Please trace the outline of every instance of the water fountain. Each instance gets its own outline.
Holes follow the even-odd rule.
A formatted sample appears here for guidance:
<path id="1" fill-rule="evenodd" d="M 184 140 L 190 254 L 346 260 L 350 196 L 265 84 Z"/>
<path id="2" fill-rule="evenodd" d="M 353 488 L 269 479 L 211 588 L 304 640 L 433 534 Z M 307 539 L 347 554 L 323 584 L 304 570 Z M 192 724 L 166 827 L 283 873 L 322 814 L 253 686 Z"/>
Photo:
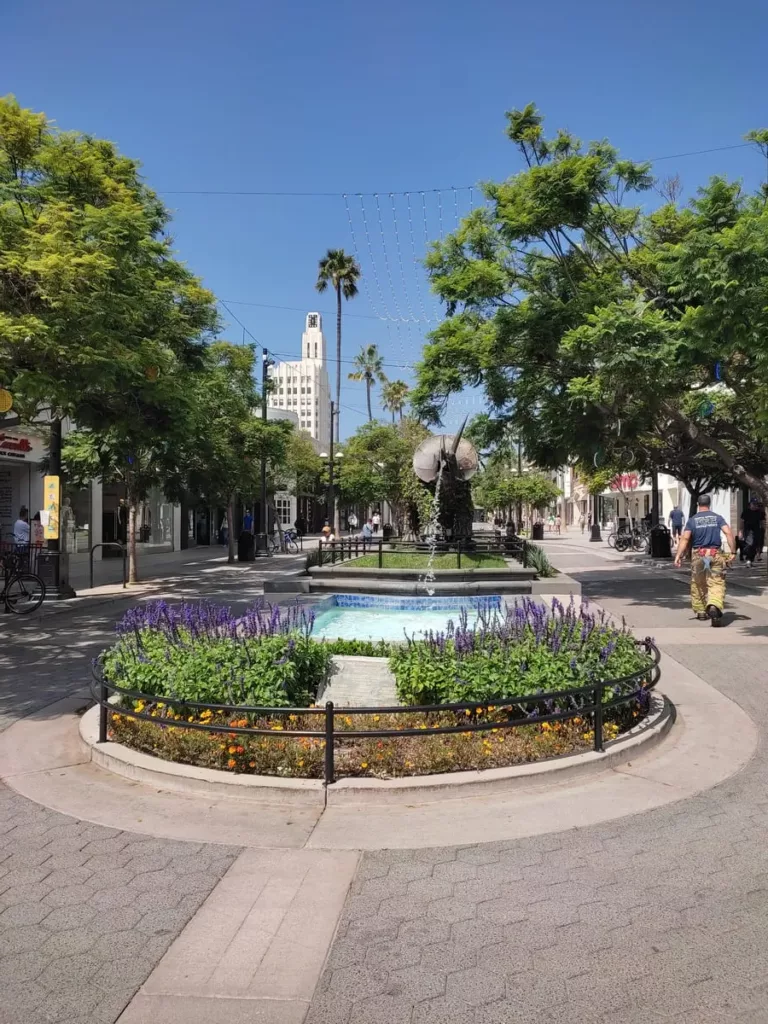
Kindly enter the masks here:
<path id="1" fill-rule="evenodd" d="M 425 573 L 420 579 L 430 597 L 434 595 L 434 560 L 438 549 L 460 544 L 466 547 L 471 543 L 472 533 L 473 508 L 469 481 L 478 469 L 478 455 L 472 444 L 463 435 L 466 419 L 456 435 L 438 435 L 425 439 L 413 456 L 413 469 L 419 479 L 427 485 L 435 482 L 435 491 L 426 533 L 429 545 L 429 558 Z"/>

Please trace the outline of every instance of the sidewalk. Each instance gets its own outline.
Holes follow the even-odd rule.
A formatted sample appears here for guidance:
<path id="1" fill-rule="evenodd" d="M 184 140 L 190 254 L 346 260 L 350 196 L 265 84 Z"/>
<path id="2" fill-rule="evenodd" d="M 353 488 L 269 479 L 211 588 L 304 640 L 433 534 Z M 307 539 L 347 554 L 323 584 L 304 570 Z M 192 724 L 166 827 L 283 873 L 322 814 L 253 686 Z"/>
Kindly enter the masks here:
<path id="1" fill-rule="evenodd" d="M 82 610 L 122 601 L 136 601 L 151 596 L 193 597 L 197 594 L 208 597 L 224 596 L 234 581 L 242 580 L 243 588 L 249 592 L 262 589 L 264 580 L 284 575 L 293 575 L 303 569 L 307 553 L 318 544 L 315 538 L 305 538 L 304 550 L 297 555 L 283 554 L 257 558 L 253 562 L 228 564 L 226 550 L 220 547 L 205 547 L 181 551 L 139 555 L 138 563 L 139 583 L 125 588 L 122 584 L 122 562 L 118 558 L 94 561 L 94 588 L 89 588 L 89 564 L 77 563 L 70 574 L 70 581 L 77 597 L 58 601 L 47 600 L 35 618 Z"/>

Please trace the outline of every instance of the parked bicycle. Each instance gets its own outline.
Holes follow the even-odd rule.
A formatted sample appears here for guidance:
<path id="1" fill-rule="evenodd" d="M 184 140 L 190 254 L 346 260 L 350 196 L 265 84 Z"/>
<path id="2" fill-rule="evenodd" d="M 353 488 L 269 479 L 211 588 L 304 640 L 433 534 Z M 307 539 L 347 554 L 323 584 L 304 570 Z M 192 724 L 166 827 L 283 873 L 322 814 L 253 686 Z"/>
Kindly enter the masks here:
<path id="1" fill-rule="evenodd" d="M 299 552 L 298 534 L 293 530 L 289 529 L 282 532 L 282 545 L 276 534 L 270 534 L 268 541 L 268 550 L 273 554 L 278 553 L 282 550 L 288 553 L 294 554 Z"/>
<path id="2" fill-rule="evenodd" d="M 28 614 L 38 609 L 45 599 L 46 589 L 44 581 L 36 574 L 26 571 L 22 567 L 20 557 L 14 554 L 5 554 L 0 557 L 0 567 L 3 573 L 3 585 L 0 594 L 0 600 L 4 602 L 6 610 L 15 614 Z"/>
<path id="3" fill-rule="evenodd" d="M 626 527 L 623 527 L 609 535 L 608 542 L 610 546 L 621 552 L 629 550 L 631 548 L 638 552 L 648 551 L 650 542 L 650 533 L 643 523 L 642 526 L 634 525 L 631 530 Z"/>

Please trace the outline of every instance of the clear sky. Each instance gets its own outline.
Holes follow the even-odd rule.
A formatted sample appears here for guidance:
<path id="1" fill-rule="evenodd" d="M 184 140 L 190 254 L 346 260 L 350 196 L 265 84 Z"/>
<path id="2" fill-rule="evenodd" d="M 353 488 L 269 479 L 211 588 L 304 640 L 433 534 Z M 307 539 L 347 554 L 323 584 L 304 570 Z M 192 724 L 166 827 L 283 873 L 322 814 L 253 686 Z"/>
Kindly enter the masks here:
<path id="1" fill-rule="evenodd" d="M 110 138 L 143 164 L 146 177 L 174 210 L 174 233 L 180 254 L 262 344 L 297 359 L 305 311 L 333 309 L 331 298 L 314 293 L 317 260 L 329 246 L 355 251 L 342 192 L 346 192 L 366 286 L 347 309 L 343 357 L 348 361 L 364 342 L 377 342 L 385 355 L 389 377 L 408 377 L 426 331 L 436 311 L 414 257 L 422 257 L 425 239 L 450 230 L 479 194 L 462 187 L 517 171 L 516 155 L 504 134 L 504 110 L 535 100 L 553 129 L 564 126 L 586 140 L 607 137 L 628 157 L 646 159 L 738 144 L 751 128 L 768 126 L 765 9 L 757 0 L 618 3 L 613 0 L 520 4 L 488 0 L 391 0 L 384 4 L 345 1 L 257 3 L 241 0 L 132 0 L 127 5 L 94 0 L 37 0 L 5 6 L 0 37 L 0 93 L 14 93 L 22 104 L 45 112 L 61 126 Z M 713 173 L 725 173 L 754 187 L 766 172 L 759 154 L 747 148 L 659 161 L 659 175 L 679 173 L 689 194 Z M 365 419 L 364 387 L 344 380 L 342 434 Z M 334 193 L 330 196 L 227 196 L 178 194 L 193 190 Z M 480 409 L 477 396 L 453 404 L 447 422 Z M 226 337 L 240 341 L 242 330 L 227 313 Z M 335 319 L 323 319 L 330 346 L 334 344 Z"/>

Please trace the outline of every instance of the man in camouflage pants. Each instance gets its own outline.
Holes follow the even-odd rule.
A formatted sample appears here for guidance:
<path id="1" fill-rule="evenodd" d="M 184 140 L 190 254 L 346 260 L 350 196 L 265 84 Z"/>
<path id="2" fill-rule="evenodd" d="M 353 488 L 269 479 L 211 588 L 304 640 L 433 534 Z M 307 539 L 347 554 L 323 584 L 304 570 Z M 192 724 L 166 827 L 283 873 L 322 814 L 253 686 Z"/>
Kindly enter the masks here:
<path id="1" fill-rule="evenodd" d="M 675 566 L 680 567 L 683 556 L 690 545 L 692 562 L 691 573 L 691 603 L 698 620 L 710 619 L 712 626 L 720 626 L 724 608 L 726 588 L 725 572 L 735 556 L 736 547 L 734 535 L 724 518 L 711 510 L 711 498 L 707 495 L 702 495 L 699 500 L 697 512 L 688 520 L 676 551 Z M 729 553 L 723 552 L 721 534 L 725 535 L 729 548 Z"/>

